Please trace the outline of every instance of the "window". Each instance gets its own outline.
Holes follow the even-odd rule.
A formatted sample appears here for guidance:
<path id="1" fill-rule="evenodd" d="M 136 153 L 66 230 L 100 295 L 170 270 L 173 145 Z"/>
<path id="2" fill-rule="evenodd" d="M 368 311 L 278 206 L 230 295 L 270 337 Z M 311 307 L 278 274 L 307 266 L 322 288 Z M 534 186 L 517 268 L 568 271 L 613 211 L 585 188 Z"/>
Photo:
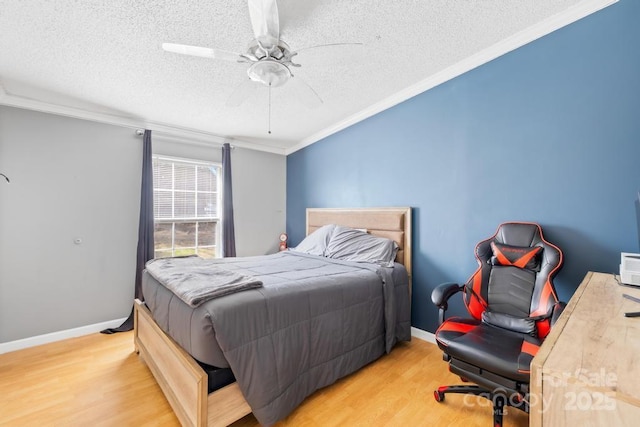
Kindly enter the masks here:
<path id="1" fill-rule="evenodd" d="M 202 257 L 209 258 L 220 256 L 217 252 L 220 197 L 220 166 L 210 163 L 158 156 L 153 156 L 154 207 L 154 237 L 156 258 L 197 254 Z"/>

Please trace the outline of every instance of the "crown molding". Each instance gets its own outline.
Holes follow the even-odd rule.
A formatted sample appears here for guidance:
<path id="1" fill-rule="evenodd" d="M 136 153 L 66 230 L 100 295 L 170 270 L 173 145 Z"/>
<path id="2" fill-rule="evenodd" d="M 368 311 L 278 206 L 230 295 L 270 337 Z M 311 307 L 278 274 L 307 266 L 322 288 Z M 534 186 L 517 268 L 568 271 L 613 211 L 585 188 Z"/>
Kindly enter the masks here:
<path id="1" fill-rule="evenodd" d="M 304 139 L 299 143 L 285 150 L 285 154 L 289 155 L 316 142 L 405 101 L 428 90 L 467 72 L 503 55 L 607 7 L 620 0 L 588 0 L 569 8 L 507 38 L 439 72 L 356 113 Z"/>
<path id="2" fill-rule="evenodd" d="M 151 130 L 179 142 L 200 145 L 221 145 L 227 141 L 236 147 L 272 153 L 281 155 L 285 155 L 285 148 L 259 144 L 222 136 L 211 133 L 139 119 L 129 116 L 98 112 L 41 101 L 12 94 L 7 91 L 0 82 L 0 105 L 42 112 L 85 120 L 137 129 L 142 128 Z"/>

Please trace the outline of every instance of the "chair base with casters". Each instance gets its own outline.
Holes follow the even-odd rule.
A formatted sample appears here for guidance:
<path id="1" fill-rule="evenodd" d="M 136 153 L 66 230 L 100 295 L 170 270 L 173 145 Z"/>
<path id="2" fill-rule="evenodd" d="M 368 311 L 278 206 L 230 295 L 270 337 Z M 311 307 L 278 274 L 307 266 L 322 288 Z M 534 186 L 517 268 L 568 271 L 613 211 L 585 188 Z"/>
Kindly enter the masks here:
<path id="1" fill-rule="evenodd" d="M 506 388 L 504 384 L 495 383 L 491 386 L 488 385 L 486 379 L 478 375 L 476 375 L 458 366 L 464 364 L 464 362 L 454 360 L 450 360 L 450 371 L 460 376 L 463 382 L 472 382 L 485 384 L 484 386 L 474 385 L 456 385 L 442 386 L 434 391 L 434 397 L 437 402 L 444 402 L 446 394 L 461 394 L 478 396 L 487 399 L 492 402 L 493 408 L 493 420 L 494 426 L 502 426 L 503 415 L 505 414 L 505 407 L 513 407 L 529 414 L 529 407 L 527 399 L 528 393 L 528 384 L 521 384 L 518 391 Z"/>
<path id="2" fill-rule="evenodd" d="M 493 236 L 478 243 L 475 252 L 479 267 L 466 284 L 444 283 L 432 291 L 432 301 L 439 309 L 439 327 L 436 333 L 436 342 L 444 354 L 443 359 L 448 362 L 450 371 L 471 384 L 443 386 L 434 391 L 434 399 L 439 402 L 444 401 L 446 394 L 469 394 L 489 399 L 493 405 L 494 427 L 501 427 L 506 407 L 512 407 L 529 413 L 528 399 L 530 378 L 530 365 L 544 339 L 564 308 L 564 303 L 558 301 L 552 280 L 562 264 L 562 252 L 543 238 L 541 227 L 534 223 L 512 223 L 501 224 Z M 471 316 L 445 319 L 449 299 L 460 291 L 463 295 L 464 303 Z"/>
<path id="3" fill-rule="evenodd" d="M 503 417 L 505 413 L 504 408 L 510 406 L 522 410 L 529 414 L 529 408 L 527 402 L 518 394 L 508 396 L 501 392 L 491 392 L 478 386 L 470 385 L 455 385 L 453 386 L 442 386 L 434 391 L 434 397 L 436 401 L 441 402 L 445 400 L 445 393 L 455 393 L 477 395 L 489 399 L 493 405 L 493 412 L 494 426 L 502 426 Z"/>

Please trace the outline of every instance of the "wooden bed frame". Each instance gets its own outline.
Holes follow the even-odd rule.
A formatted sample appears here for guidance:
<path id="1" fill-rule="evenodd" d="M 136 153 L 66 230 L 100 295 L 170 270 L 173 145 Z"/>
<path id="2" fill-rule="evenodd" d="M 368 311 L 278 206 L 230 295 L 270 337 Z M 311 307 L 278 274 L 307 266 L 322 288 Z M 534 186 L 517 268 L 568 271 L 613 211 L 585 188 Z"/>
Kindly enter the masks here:
<path id="1" fill-rule="evenodd" d="M 226 426 L 252 412 L 236 382 L 207 395 L 207 375 L 194 359 L 160 328 L 153 319 L 150 312 L 143 302 L 136 299 L 134 315 L 134 342 L 135 350 L 147 364 L 179 420 L 183 426 Z M 365 208 L 337 209 L 327 208 L 307 209 L 307 234 L 324 225 L 333 223 L 356 228 L 364 228 L 371 234 L 390 238 L 396 241 L 400 247 L 396 260 L 406 266 L 411 281 L 411 208 Z"/>

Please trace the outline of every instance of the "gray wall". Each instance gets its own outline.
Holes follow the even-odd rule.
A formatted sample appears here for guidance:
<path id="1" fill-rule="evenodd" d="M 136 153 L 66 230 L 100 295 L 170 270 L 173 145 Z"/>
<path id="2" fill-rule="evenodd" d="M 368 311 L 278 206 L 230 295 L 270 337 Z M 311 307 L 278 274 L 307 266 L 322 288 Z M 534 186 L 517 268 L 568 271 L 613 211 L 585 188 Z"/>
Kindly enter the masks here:
<path id="1" fill-rule="evenodd" d="M 232 152 L 232 168 L 235 228 L 237 256 L 246 256 L 276 252 L 279 244 L 278 235 L 286 230 L 286 156 L 239 148 L 235 148 Z"/>
<path id="2" fill-rule="evenodd" d="M 132 303 L 139 202 L 142 139 L 135 136 L 132 129 L 7 107 L 0 107 L 0 171 L 10 177 L 12 183 L 0 182 L 0 343 L 127 317 Z M 285 156 L 236 148 L 232 153 L 238 255 L 263 254 L 277 249 L 277 236 L 285 227 Z M 220 161 L 220 149 L 177 143 L 154 136 L 154 151 L 161 154 Z M 74 244 L 74 238 L 82 238 L 82 244 Z"/>

